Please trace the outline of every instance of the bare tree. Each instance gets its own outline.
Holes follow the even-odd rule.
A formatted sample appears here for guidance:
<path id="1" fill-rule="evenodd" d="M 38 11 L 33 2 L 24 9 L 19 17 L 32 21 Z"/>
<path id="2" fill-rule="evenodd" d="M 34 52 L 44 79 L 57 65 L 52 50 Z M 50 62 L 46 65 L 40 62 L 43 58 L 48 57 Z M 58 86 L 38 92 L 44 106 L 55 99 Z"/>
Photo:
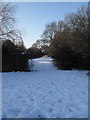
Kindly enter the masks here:
<path id="1" fill-rule="evenodd" d="M 64 29 L 64 24 L 65 26 L 64 21 L 59 21 L 58 23 L 57 30 L 58 28 L 58 32 L 62 32 Z"/>
<path id="2" fill-rule="evenodd" d="M 56 22 L 52 22 L 48 24 L 47 23 L 45 29 L 42 35 L 43 40 L 50 41 L 52 41 L 54 37 L 55 33 L 57 30 L 57 26 Z"/>
<path id="3" fill-rule="evenodd" d="M 70 28 L 72 35 L 71 37 L 73 38 L 71 40 L 74 45 L 82 51 L 82 50 L 87 51 L 88 51 L 88 33 L 89 27 L 88 16 L 89 10 L 88 12 L 88 7 L 82 7 L 78 8 L 78 9 L 76 13 L 68 14 L 65 18 L 65 23 L 67 24 L 68 28 Z"/>
<path id="4" fill-rule="evenodd" d="M 14 25 L 15 23 L 15 17 L 14 17 L 16 9 L 16 6 L 11 4 L 12 3 L 2 3 L 2 5 L 0 7 L 0 40 L 7 40 L 7 39 L 12 41 L 15 42 L 15 40 L 22 40 L 21 34 L 19 30 L 18 32 L 17 28 L 16 30 Z"/>
<path id="5" fill-rule="evenodd" d="M 37 47 L 38 48 L 40 49 L 41 47 L 41 41 L 39 39 L 36 41 Z"/>
<path id="6" fill-rule="evenodd" d="M 37 44 L 35 42 L 32 46 L 32 47 L 37 48 Z"/>

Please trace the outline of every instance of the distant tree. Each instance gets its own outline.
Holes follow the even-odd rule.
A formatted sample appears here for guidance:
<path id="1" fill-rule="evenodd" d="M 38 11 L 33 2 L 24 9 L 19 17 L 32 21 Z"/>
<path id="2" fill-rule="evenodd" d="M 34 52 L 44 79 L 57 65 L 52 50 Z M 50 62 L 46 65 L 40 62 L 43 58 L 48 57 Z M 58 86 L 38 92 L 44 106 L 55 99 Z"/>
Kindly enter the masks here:
<path id="1" fill-rule="evenodd" d="M 32 47 L 40 49 L 41 47 L 41 43 L 42 45 L 41 40 L 42 39 L 38 39 L 32 46 Z"/>
<path id="2" fill-rule="evenodd" d="M 32 47 L 37 48 L 37 44 L 35 42 L 32 46 Z"/>
<path id="3" fill-rule="evenodd" d="M 39 48 L 40 50 L 41 46 L 41 40 L 39 38 L 36 42 L 37 48 Z"/>
<path id="4" fill-rule="evenodd" d="M 37 48 L 45 54 L 48 54 L 49 56 L 49 49 L 50 51 L 49 47 L 51 43 L 50 42 L 50 41 L 47 42 L 46 40 L 42 39 L 38 39 L 32 46 L 32 48 Z"/>
<path id="5" fill-rule="evenodd" d="M 35 47 L 30 47 L 27 51 L 28 57 L 32 59 L 34 58 L 38 58 L 43 56 L 44 55 L 42 51 L 39 49 Z"/>
<path id="6" fill-rule="evenodd" d="M 46 24 L 45 30 L 43 32 L 42 36 L 43 40 L 50 41 L 52 41 L 54 37 L 55 33 L 57 30 L 57 26 L 56 22 L 52 22 L 48 24 Z"/>
<path id="7" fill-rule="evenodd" d="M 65 24 L 64 21 L 59 21 L 57 26 L 57 30 L 58 32 L 62 32 L 64 29 Z"/>

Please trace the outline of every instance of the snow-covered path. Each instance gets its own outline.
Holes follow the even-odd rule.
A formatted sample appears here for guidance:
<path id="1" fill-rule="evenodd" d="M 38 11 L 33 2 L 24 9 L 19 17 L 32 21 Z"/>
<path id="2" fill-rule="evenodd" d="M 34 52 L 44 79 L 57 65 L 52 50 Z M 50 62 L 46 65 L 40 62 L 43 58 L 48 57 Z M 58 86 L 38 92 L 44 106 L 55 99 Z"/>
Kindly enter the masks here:
<path id="1" fill-rule="evenodd" d="M 3 107 L 2 105 L 3 111 L 3 117 L 10 118 L 40 118 L 38 117 L 47 118 L 84 118 L 88 117 L 88 80 L 87 71 L 78 71 L 72 70 L 74 71 L 68 71 L 58 70 L 54 67 L 52 63 L 51 58 L 43 57 L 41 58 L 33 60 L 35 61 L 35 72 L 18 72 L 4 73 L 2 74 L 3 80 L 2 79 L 3 86 L 2 84 L 3 103 Z"/>

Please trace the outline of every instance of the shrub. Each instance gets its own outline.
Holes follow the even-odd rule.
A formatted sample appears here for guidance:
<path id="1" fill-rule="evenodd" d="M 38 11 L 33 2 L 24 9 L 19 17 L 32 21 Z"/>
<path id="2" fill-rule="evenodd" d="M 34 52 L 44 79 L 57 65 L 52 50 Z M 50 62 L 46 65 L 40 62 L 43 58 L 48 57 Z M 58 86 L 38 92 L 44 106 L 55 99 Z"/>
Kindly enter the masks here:
<path id="1" fill-rule="evenodd" d="M 24 47 L 22 51 L 21 47 L 22 49 L 21 45 L 20 47 L 16 45 L 12 42 L 9 40 L 5 40 L 7 41 L 3 41 L 2 46 L 2 72 L 6 72 L 17 71 L 28 71 L 28 56 L 24 53 L 23 55 L 24 49 Z"/>
<path id="2" fill-rule="evenodd" d="M 70 47 L 65 45 L 63 46 L 62 46 L 56 49 L 56 51 L 55 51 L 53 56 L 54 56 L 55 59 L 54 60 L 55 65 L 59 66 L 58 67 L 58 68 L 63 69 L 69 70 L 72 69 L 79 69 L 77 68 L 82 69 L 82 58 L 81 53 L 78 52 L 71 49 L 73 48 Z"/>
<path id="3" fill-rule="evenodd" d="M 28 49 L 27 52 L 29 58 L 33 59 L 34 58 L 38 58 L 43 56 L 44 55 L 42 51 L 39 49 L 35 47 L 32 47 Z"/>

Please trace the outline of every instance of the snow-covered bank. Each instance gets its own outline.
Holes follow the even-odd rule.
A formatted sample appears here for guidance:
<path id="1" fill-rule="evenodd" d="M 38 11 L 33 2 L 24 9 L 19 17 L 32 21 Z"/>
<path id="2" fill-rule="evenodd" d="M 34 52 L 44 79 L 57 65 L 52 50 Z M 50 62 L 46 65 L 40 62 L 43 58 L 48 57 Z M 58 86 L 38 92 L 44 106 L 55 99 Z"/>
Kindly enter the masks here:
<path id="1" fill-rule="evenodd" d="M 3 78 L 3 83 L 2 87 L 3 87 L 2 91 L 3 95 L 3 117 L 10 118 L 10 117 L 15 118 L 37 118 L 41 117 L 46 118 L 84 118 L 88 117 L 88 80 L 87 71 L 74 71 L 76 70 L 70 71 L 58 70 L 54 67 L 52 63 L 52 59 L 47 57 L 41 57 L 43 58 L 36 59 L 34 60 L 35 64 L 35 72 L 18 72 L 4 73 L 2 74 Z"/>
<path id="2" fill-rule="evenodd" d="M 0 120 L 1 120 L 2 116 L 2 73 L 0 73 Z"/>

